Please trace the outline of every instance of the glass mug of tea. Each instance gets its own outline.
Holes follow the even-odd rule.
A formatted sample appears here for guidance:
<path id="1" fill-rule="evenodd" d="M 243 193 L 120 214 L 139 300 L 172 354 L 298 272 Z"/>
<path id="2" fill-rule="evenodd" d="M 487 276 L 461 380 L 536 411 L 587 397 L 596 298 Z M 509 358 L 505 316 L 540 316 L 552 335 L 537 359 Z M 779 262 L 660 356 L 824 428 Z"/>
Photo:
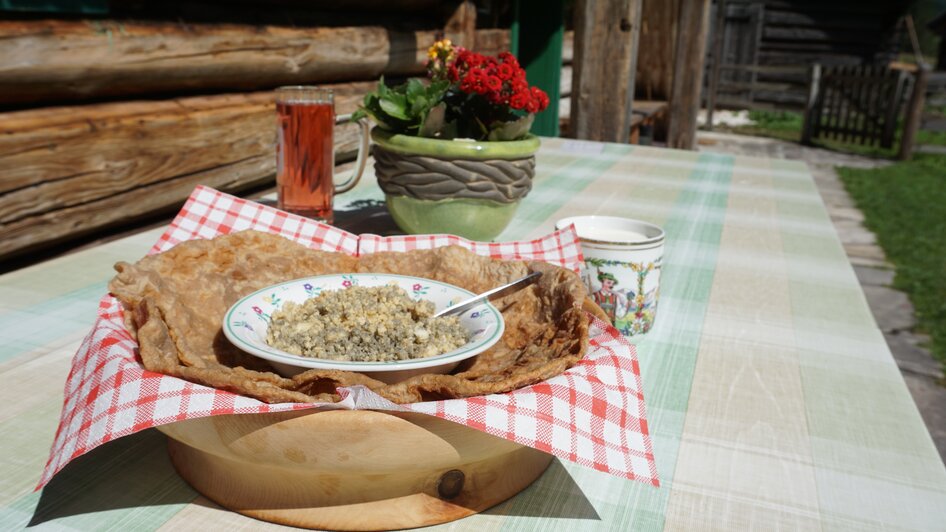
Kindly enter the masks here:
<path id="1" fill-rule="evenodd" d="M 312 86 L 287 86 L 276 88 L 277 128 L 277 171 L 276 178 L 278 207 L 283 210 L 329 223 L 333 221 L 333 196 L 352 189 L 360 179 L 365 167 L 369 137 L 367 121 L 359 120 L 361 140 L 354 171 L 350 177 L 338 186 L 334 182 L 334 125 L 350 120 L 350 115 L 335 117 L 333 90 Z"/>

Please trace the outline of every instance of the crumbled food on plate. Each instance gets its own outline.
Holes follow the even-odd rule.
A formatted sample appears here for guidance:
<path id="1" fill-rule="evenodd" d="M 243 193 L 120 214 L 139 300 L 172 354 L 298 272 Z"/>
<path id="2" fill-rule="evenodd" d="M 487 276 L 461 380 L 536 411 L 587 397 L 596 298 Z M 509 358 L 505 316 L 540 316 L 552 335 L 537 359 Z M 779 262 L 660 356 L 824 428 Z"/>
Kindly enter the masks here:
<path id="1" fill-rule="evenodd" d="M 267 332 L 267 344 L 293 354 L 322 359 L 361 362 L 384 362 L 431 357 L 455 350 L 469 342 L 469 332 L 460 324 L 457 316 L 433 318 L 435 310 L 433 302 L 411 299 L 402 288 L 391 285 L 371 287 L 354 286 L 340 290 L 328 290 L 300 304 L 288 302 L 278 311 L 274 312 Z"/>

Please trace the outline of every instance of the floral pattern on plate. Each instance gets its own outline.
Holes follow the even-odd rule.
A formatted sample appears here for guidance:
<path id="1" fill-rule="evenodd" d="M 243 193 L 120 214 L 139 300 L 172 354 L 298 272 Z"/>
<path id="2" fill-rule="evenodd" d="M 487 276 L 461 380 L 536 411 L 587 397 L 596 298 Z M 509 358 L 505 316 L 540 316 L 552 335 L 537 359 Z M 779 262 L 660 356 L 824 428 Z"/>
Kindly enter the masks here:
<path id="1" fill-rule="evenodd" d="M 392 362 L 354 362 L 316 359 L 294 355 L 270 346 L 265 342 L 271 315 L 289 301 L 300 303 L 327 290 L 338 290 L 356 286 L 367 287 L 389 285 L 400 286 L 413 300 L 425 299 L 433 302 L 437 311 L 452 305 L 475 294 L 458 287 L 429 279 L 391 274 L 366 274 L 327 275 L 297 279 L 261 289 L 241 299 L 227 313 L 224 320 L 224 333 L 231 342 L 242 350 L 270 361 L 282 373 L 287 374 L 313 368 L 369 372 L 386 372 L 425 368 L 434 373 L 438 367 L 455 366 L 458 362 L 485 351 L 499 340 L 504 330 L 503 316 L 492 304 L 485 303 L 459 318 L 461 325 L 472 333 L 470 341 L 459 349 L 433 357 Z"/>

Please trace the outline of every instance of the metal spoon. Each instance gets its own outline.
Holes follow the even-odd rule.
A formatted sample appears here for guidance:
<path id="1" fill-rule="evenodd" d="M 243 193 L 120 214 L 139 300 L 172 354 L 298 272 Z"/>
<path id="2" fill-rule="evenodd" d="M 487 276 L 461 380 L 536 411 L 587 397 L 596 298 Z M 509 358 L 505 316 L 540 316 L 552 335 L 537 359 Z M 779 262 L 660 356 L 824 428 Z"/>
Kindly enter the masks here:
<path id="1" fill-rule="evenodd" d="M 535 282 L 543 273 L 536 271 L 524 277 L 509 283 L 472 297 L 458 304 L 446 308 L 435 314 L 434 317 L 438 317 L 456 314 L 463 312 L 481 303 L 486 300 L 505 296 L 515 292 Z"/>

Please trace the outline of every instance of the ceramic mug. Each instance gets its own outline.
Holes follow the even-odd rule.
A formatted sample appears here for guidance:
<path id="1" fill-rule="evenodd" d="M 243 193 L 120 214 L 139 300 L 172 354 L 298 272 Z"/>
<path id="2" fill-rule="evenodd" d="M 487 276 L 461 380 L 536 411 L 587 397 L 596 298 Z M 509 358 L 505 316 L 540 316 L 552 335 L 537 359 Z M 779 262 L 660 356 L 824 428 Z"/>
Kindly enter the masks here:
<path id="1" fill-rule="evenodd" d="M 556 224 L 556 229 L 563 229 L 574 224 L 585 260 L 581 275 L 593 299 L 609 317 L 614 327 L 627 336 L 639 335 L 648 332 L 654 324 L 659 296 L 659 284 L 664 242 L 664 231 L 658 226 L 645 222 L 626 218 L 605 216 L 577 216 L 559 220 Z"/>

